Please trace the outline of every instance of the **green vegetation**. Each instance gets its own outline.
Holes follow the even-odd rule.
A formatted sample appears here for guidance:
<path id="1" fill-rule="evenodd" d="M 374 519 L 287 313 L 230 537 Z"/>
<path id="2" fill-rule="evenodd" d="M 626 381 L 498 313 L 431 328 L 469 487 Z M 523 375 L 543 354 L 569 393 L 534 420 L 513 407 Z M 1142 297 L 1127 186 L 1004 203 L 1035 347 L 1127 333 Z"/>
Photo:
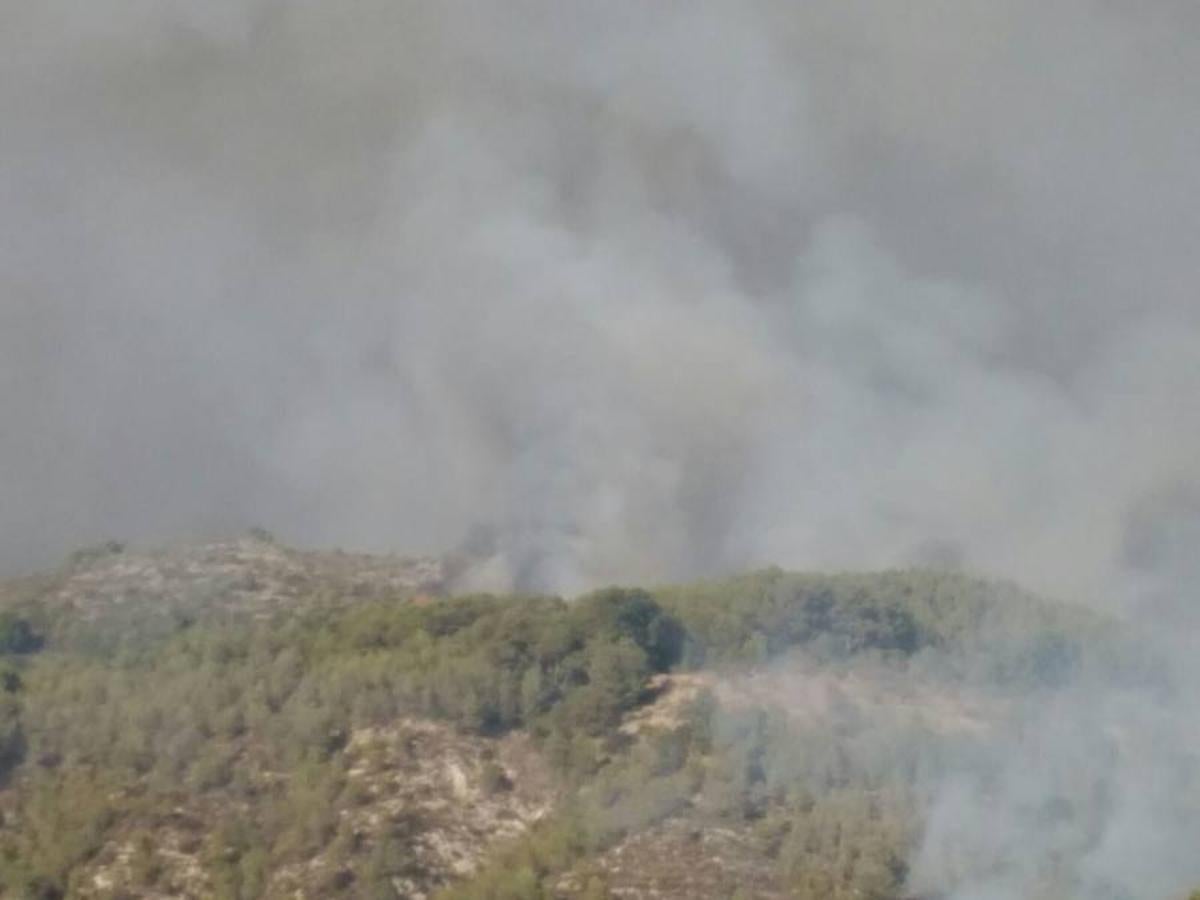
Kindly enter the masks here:
<path id="1" fill-rule="evenodd" d="M 734 578 L 661 589 L 655 598 L 683 624 L 688 640 L 684 663 L 691 667 L 763 663 L 799 647 L 828 660 L 871 653 L 906 659 L 936 650 L 941 666 L 956 666 L 953 674 L 962 678 L 970 674 L 990 682 L 1044 684 L 1062 681 L 1083 662 L 1083 648 L 1108 628 L 1106 623 L 1079 610 L 1048 604 L 1010 585 L 987 582 L 951 573 L 916 570 L 871 574 L 795 574 L 773 569 Z"/>
<path id="2" fill-rule="evenodd" d="M 10 612 L 0 613 L 0 655 L 16 655 L 36 652 L 42 646 L 42 639 L 35 633 L 33 628 L 28 621 Z"/>
<path id="3" fill-rule="evenodd" d="M 0 830 L 0 882 L 12 896 L 57 897 L 78 893 L 82 868 L 115 835 L 127 845 L 130 877 L 145 890 L 164 877 L 148 830 L 178 809 L 204 812 L 193 852 L 215 896 L 241 898 L 271 895 L 274 874 L 319 855 L 327 860 L 319 895 L 389 897 L 414 863 L 407 850 L 418 823 L 396 818 L 377 841 L 347 830 L 343 813 L 363 802 L 348 775 L 347 746 L 354 731 L 413 717 L 439 720 L 486 741 L 520 729 L 530 734 L 575 797 L 445 896 L 455 898 L 548 897 L 566 871 L 582 871 L 583 896 L 605 896 L 605 875 L 592 861 L 622 839 L 676 815 L 738 828 L 751 835 L 780 883 L 800 898 L 898 897 L 915 823 L 913 784 L 937 742 L 859 722 L 819 728 L 761 708 L 723 709 L 710 693 L 699 692 L 674 725 L 631 735 L 618 727 L 648 697 L 650 677 L 673 670 L 736 669 L 799 652 L 829 664 L 861 659 L 960 680 L 981 677 L 1051 688 L 1087 662 L 1086 646 L 1106 625 L 1018 593 L 956 576 L 907 571 L 871 576 L 794 576 L 773 570 L 742 577 L 654 591 L 608 589 L 569 603 L 557 598 L 471 596 L 413 605 L 405 596 L 346 605 L 314 604 L 267 617 L 185 615 L 145 624 L 122 620 L 120 642 L 88 640 L 112 628 L 112 620 L 88 622 L 40 604 L 35 582 L 25 583 L 0 619 L 0 651 L 7 660 L 0 702 L 0 759 L 9 782 Z M 487 795 L 511 790 L 503 769 L 491 763 L 481 777 Z"/>

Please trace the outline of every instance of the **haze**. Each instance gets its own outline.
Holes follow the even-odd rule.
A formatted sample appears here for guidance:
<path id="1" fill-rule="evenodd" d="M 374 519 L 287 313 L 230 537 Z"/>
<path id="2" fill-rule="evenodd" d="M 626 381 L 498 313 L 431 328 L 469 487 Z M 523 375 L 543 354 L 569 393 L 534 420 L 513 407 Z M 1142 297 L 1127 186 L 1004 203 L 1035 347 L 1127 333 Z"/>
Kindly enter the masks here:
<path id="1" fill-rule="evenodd" d="M 675 578 L 758 565 L 863 568 L 930 562 L 1008 576 L 1065 599 L 1111 605 L 1166 591 L 1190 572 L 1200 509 L 1200 306 L 1195 301 L 1200 139 L 1200 8 L 1189 2 L 875 2 L 609 3 L 191 2 L 2 0 L 0 21 L 0 567 L 9 574 L 53 562 L 77 545 L 111 537 L 152 543 L 264 526 L 292 543 L 412 552 L 471 547 L 481 584 L 572 591 L 605 582 Z"/>

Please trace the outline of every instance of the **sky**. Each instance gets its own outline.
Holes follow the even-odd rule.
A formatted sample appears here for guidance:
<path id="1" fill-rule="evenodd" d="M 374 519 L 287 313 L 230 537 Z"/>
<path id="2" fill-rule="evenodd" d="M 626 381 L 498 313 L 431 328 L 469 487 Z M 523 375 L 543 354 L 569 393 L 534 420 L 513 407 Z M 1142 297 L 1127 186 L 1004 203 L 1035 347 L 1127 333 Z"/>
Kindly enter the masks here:
<path id="1" fill-rule="evenodd" d="M 276 0 L 0 1 L 0 573 L 29 571 L 99 539 L 162 543 L 265 527 L 289 543 L 411 553 L 469 549 L 477 584 L 573 592 L 599 584 L 684 578 L 768 564 L 797 568 L 960 567 L 1018 581 L 1054 596 L 1110 608 L 1139 609 L 1195 573 L 1190 549 L 1200 528 L 1200 304 L 1194 302 L 1200 232 L 1199 6 L 1183 0 L 991 0 L 516 3 Z"/>

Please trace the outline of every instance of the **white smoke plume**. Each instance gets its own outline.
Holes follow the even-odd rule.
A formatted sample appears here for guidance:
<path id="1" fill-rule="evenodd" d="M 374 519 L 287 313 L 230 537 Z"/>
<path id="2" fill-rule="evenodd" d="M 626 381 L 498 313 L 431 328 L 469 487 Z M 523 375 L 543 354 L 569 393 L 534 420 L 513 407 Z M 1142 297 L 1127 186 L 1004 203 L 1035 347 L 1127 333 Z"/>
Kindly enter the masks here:
<path id="1" fill-rule="evenodd" d="M 297 542 L 442 550 L 472 531 L 491 533 L 504 577 L 547 589 L 683 575 L 768 561 L 793 566 L 873 566 L 933 559 L 1019 577 L 1074 600 L 1110 593 L 1131 569 L 1124 550 L 1153 500 L 1197 487 L 1197 307 L 1192 301 L 1198 136 L 1190 88 L 1200 70 L 1191 4 L 1156 4 L 1153 15 L 1123 4 L 935 3 L 471 4 L 253 2 L 157 3 L 3 5 L 0 164 L 3 294 L 3 560 L 9 568 L 45 562 L 73 544 L 103 536 L 158 539 L 260 523 Z"/>

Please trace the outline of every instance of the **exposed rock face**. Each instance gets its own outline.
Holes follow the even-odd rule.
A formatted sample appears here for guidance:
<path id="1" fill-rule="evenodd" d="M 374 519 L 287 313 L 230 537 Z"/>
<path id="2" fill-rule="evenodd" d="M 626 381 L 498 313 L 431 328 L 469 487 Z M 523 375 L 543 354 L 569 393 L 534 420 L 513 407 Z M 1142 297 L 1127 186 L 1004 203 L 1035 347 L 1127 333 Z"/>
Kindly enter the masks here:
<path id="1" fill-rule="evenodd" d="M 330 820 L 340 838 L 320 853 L 273 869 L 264 888 L 266 898 L 316 898 L 335 895 L 358 896 L 366 890 L 354 873 L 377 847 L 403 856 L 397 873 L 388 877 L 399 896 L 421 900 L 454 879 L 472 873 L 492 849 L 519 836 L 551 810 L 556 795 L 545 764 L 526 737 L 514 734 L 499 740 L 465 736 L 440 723 L 409 719 L 353 733 L 344 751 L 345 781 Z M 204 843 L 225 801 L 212 795 L 201 805 L 182 806 L 152 820 L 125 822 L 118 837 L 102 848 L 79 879 L 78 897 L 183 898 L 202 900 L 217 893 L 203 862 Z M 271 772 L 253 776 L 265 785 L 272 780 Z"/>
<path id="2" fill-rule="evenodd" d="M 427 721 L 407 720 L 390 726 L 355 732 L 347 749 L 349 790 L 356 792 L 359 805 L 341 812 L 342 825 L 363 842 L 377 843 L 389 836 L 397 840 L 409 856 L 407 870 L 395 879 L 394 886 L 401 896 L 422 900 L 438 887 L 475 871 L 490 850 L 519 836 L 551 810 L 555 794 L 544 763 L 524 735 L 512 735 L 500 740 L 466 737 L 445 726 Z M 322 854 L 302 866 L 281 870 L 273 887 L 280 893 L 304 898 L 321 896 L 311 886 L 327 879 L 336 865 Z"/>

